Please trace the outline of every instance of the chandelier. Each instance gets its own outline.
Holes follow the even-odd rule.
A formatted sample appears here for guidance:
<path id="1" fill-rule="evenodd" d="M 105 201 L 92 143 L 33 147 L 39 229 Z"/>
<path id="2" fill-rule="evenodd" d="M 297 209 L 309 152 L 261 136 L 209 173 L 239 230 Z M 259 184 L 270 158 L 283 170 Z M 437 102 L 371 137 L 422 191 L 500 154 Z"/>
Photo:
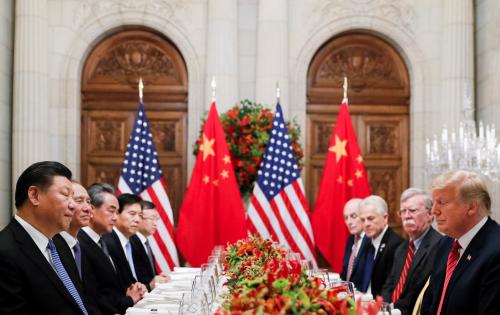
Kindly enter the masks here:
<path id="1" fill-rule="evenodd" d="M 426 155 L 425 170 L 427 177 L 431 179 L 444 172 L 449 170 L 462 169 L 471 170 L 488 177 L 491 181 L 498 182 L 499 178 L 500 154 L 500 146 L 497 141 L 495 127 L 493 124 L 484 126 L 480 121 L 478 129 L 474 120 L 468 120 L 465 122 L 460 122 L 458 132 L 454 129 L 450 131 L 444 126 L 439 139 L 435 134 L 432 139 L 426 139 Z"/>

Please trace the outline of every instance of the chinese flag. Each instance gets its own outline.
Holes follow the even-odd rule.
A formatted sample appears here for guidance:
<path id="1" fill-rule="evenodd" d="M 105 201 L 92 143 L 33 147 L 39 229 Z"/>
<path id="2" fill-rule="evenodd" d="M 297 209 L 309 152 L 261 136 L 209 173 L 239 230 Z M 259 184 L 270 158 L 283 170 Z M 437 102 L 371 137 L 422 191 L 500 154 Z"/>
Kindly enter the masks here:
<path id="1" fill-rule="evenodd" d="M 345 246 L 349 234 L 343 218 L 343 208 L 346 202 L 353 198 L 364 198 L 371 194 L 366 172 L 363 160 L 350 117 L 346 98 L 341 105 L 334 130 L 331 138 L 317 198 L 312 216 L 312 223 L 316 245 L 331 267 L 334 272 L 341 273 Z"/>
<path id="2" fill-rule="evenodd" d="M 233 242 L 246 236 L 246 224 L 244 208 L 235 177 L 222 126 L 217 113 L 215 101 L 211 105 L 210 111 L 203 128 L 202 141 L 190 182 L 180 212 L 176 239 L 178 247 L 190 265 L 197 267 L 206 262 L 214 246 L 219 245 L 225 246 L 228 242 Z"/>

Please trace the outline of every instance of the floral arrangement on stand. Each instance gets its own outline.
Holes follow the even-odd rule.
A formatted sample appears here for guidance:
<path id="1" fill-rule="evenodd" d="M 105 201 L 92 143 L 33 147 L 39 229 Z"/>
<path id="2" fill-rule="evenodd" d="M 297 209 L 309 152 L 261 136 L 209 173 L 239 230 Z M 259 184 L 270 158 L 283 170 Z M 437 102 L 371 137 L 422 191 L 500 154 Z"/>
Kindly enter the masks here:
<path id="1" fill-rule="evenodd" d="M 299 260 L 290 258 L 290 254 L 276 243 L 256 236 L 252 236 L 227 246 L 225 254 L 224 269 L 227 281 L 228 292 L 221 307 L 216 311 L 216 315 L 263 314 L 300 314 L 359 315 L 363 314 L 374 315 L 380 310 L 383 301 L 379 300 L 361 305 L 361 302 L 355 303 L 353 299 L 347 295 L 347 288 L 343 286 L 328 288 L 323 279 L 309 276 Z"/>
<path id="2" fill-rule="evenodd" d="M 259 167 L 269 139 L 269 134 L 272 128 L 272 124 L 274 113 L 268 108 L 260 104 L 246 100 L 239 101 L 241 102 L 219 116 L 225 133 L 227 143 L 236 177 L 242 197 L 245 198 L 251 195 Z M 300 131 L 299 125 L 294 121 L 288 121 L 287 127 L 291 141 L 294 154 L 300 169 L 303 165 L 302 160 L 304 155 L 302 147 L 299 143 Z M 193 153 L 197 156 L 202 139 L 202 135 L 201 133 L 194 147 Z"/>

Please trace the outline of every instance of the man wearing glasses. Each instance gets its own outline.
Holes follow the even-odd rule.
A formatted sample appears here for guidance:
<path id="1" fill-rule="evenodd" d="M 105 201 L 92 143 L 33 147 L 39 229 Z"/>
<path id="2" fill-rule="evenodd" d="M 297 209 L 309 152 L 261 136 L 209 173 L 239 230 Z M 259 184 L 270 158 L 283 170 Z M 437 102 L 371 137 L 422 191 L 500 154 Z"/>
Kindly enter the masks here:
<path id="1" fill-rule="evenodd" d="M 168 281 L 168 277 L 166 274 L 158 272 L 154 256 L 148 238 L 154 234 L 157 228 L 157 221 L 160 219 L 159 214 L 154 203 L 144 200 L 141 201 L 142 211 L 142 215 L 140 223 L 139 222 L 138 232 L 131 236 L 130 240 L 132 247 L 132 254 L 136 272 L 139 282 L 146 284 L 148 290 L 152 290 L 157 283 L 163 283 Z"/>
<path id="2" fill-rule="evenodd" d="M 384 301 L 394 303 L 394 307 L 401 310 L 402 314 L 411 314 L 415 303 L 431 272 L 433 261 L 435 255 L 436 245 L 442 236 L 431 227 L 433 217 L 431 213 L 432 205 L 432 200 L 430 195 L 421 189 L 415 188 L 409 188 L 402 193 L 401 198 L 401 206 L 398 214 L 402 221 L 404 231 L 408 234 L 409 239 L 401 244 L 395 251 L 394 262 L 391 273 L 384 285 L 382 293 Z"/>

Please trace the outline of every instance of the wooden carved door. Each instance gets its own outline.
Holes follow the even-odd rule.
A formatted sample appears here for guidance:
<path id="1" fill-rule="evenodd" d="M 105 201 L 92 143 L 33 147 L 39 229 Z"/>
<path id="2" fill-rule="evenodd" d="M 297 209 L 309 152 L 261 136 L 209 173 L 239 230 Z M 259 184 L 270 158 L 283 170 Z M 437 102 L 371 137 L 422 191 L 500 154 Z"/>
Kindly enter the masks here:
<path id="1" fill-rule="evenodd" d="M 410 92 L 408 72 L 403 60 L 394 48 L 382 39 L 372 35 L 361 33 L 350 33 L 335 37 L 318 50 L 311 63 L 308 74 L 307 135 L 307 192 L 312 210 L 316 198 L 325 159 L 339 106 L 343 96 L 343 77 L 347 76 L 349 80 L 348 96 L 350 113 L 367 169 L 368 177 L 373 194 L 379 195 L 387 201 L 389 208 L 389 224 L 402 234 L 401 223 L 397 216 L 400 194 L 408 187 L 409 169 L 409 121 L 409 104 Z"/>
<path id="2" fill-rule="evenodd" d="M 85 187 L 95 182 L 106 182 L 116 186 L 119 178 L 126 147 L 138 108 L 138 79 L 142 77 L 144 84 L 144 104 L 159 157 L 175 219 L 177 218 L 186 185 L 187 169 L 187 70 L 181 54 L 173 44 L 161 35 L 142 29 L 127 29 L 103 39 L 90 53 L 84 65 L 82 77 L 81 169 L 81 180 Z"/>

